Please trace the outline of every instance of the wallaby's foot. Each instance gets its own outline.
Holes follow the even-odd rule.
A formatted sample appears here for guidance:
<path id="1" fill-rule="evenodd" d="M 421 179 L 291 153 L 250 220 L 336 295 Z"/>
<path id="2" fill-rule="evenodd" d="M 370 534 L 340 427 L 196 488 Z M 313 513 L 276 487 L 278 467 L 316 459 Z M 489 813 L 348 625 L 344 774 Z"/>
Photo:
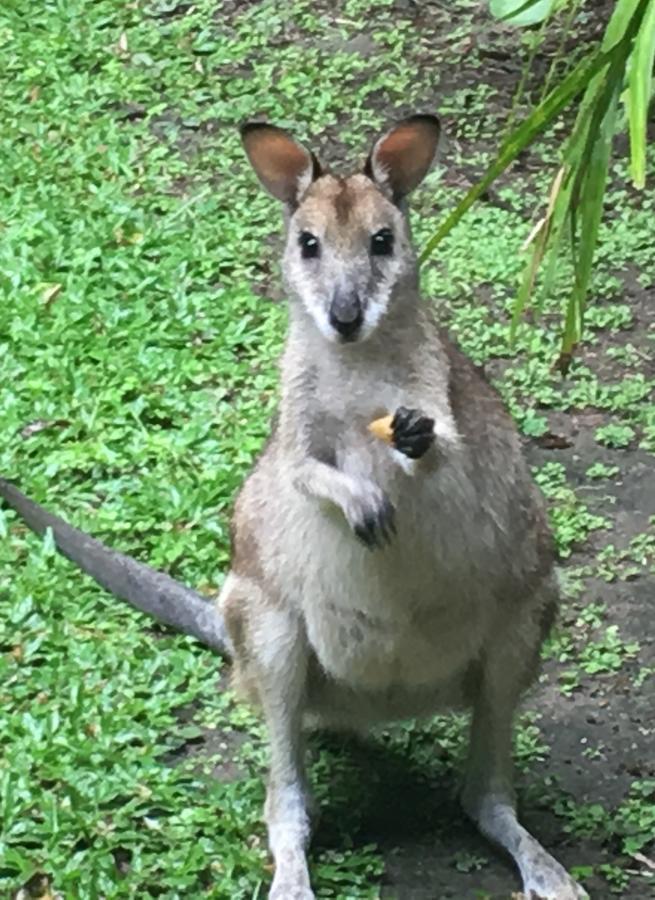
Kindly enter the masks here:
<path id="1" fill-rule="evenodd" d="M 311 888 L 301 885 L 297 885 L 287 881 L 283 881 L 278 886 L 274 885 L 269 895 L 269 900 L 315 900 L 315 896 Z"/>
<path id="2" fill-rule="evenodd" d="M 296 778 L 280 788 L 272 774 L 269 784 L 265 809 L 269 835 L 269 843 L 275 865 L 275 872 L 268 900 L 315 900 L 312 892 L 305 848 L 309 840 L 310 827 L 309 820 L 309 798 L 302 784 L 305 778 L 299 773 L 303 758 L 299 746 L 280 741 L 277 746 L 272 747 L 272 769 L 278 769 L 286 758 L 289 769 L 298 768 Z M 277 723 L 269 718 L 269 730 L 275 738 Z M 281 733 L 277 732 L 278 740 Z"/>
<path id="3" fill-rule="evenodd" d="M 315 896 L 311 889 L 300 886 L 297 887 L 286 882 L 280 884 L 279 887 L 273 888 L 269 895 L 269 900 L 315 900 Z"/>
<path id="4" fill-rule="evenodd" d="M 353 489 L 343 508 L 344 515 L 358 538 L 370 549 L 383 546 L 391 540 L 396 531 L 394 520 L 395 514 L 394 507 L 384 492 L 371 481 L 360 481 L 353 484 Z"/>
<path id="5" fill-rule="evenodd" d="M 511 802 L 490 795 L 477 802 L 466 796 L 466 791 L 463 800 L 465 810 L 486 837 L 503 847 L 512 857 L 520 872 L 525 900 L 588 900 L 588 895 L 581 886 L 576 883 L 557 860 L 553 858 L 519 822 Z"/>
<path id="6" fill-rule="evenodd" d="M 530 839 L 533 845 L 525 852 L 524 861 L 525 869 L 522 873 L 524 881 L 523 892 L 527 900 L 588 900 L 588 894 L 571 878 L 563 867 L 538 844 L 536 840 Z"/>
<path id="7" fill-rule="evenodd" d="M 399 407 L 396 412 L 392 421 L 391 427 L 393 431 L 393 446 L 410 459 L 418 459 L 424 455 L 432 445 L 435 439 L 434 424 L 434 419 L 424 415 L 420 410 Z"/>
<path id="8" fill-rule="evenodd" d="M 270 892 L 268 900 L 315 900 L 315 895 L 311 889 L 307 874 L 304 858 L 296 860 L 290 858 L 283 862 L 282 866 L 278 865 Z"/>

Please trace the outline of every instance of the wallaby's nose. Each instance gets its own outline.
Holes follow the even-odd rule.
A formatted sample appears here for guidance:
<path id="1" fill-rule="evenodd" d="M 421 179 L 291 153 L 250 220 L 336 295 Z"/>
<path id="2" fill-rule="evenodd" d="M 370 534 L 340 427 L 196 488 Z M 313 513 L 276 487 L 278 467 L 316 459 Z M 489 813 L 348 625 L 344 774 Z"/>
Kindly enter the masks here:
<path id="1" fill-rule="evenodd" d="M 362 324 L 363 320 L 362 306 L 357 293 L 344 294 L 337 292 L 332 301 L 329 312 L 329 320 L 332 327 L 343 337 L 348 340 L 352 340 L 356 335 Z"/>

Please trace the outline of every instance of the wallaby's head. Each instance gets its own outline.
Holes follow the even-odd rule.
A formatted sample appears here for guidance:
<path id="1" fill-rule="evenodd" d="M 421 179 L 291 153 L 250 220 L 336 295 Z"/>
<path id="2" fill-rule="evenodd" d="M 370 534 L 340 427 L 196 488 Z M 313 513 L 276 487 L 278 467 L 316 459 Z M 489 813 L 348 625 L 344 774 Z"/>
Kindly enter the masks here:
<path id="1" fill-rule="evenodd" d="M 282 269 L 288 286 L 324 336 L 333 342 L 348 343 L 365 340 L 373 333 L 380 322 L 412 293 L 401 289 L 415 278 L 416 263 L 403 203 L 404 197 L 422 181 L 434 160 L 439 136 L 439 122 L 434 116 L 417 115 L 402 121 L 375 142 L 362 173 L 343 178 L 324 173 L 317 158 L 282 129 L 263 123 L 246 124 L 241 131 L 244 147 L 255 171 L 266 190 L 286 205 L 288 229 Z"/>

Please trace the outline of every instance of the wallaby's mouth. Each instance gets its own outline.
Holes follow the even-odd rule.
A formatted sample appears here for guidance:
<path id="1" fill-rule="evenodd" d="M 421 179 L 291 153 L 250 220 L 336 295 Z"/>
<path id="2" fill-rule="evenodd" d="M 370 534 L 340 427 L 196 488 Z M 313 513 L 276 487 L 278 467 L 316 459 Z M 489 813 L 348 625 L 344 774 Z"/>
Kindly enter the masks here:
<path id="1" fill-rule="evenodd" d="M 329 313 L 329 324 L 337 333 L 343 341 L 350 342 L 355 341 L 360 333 L 364 319 L 362 305 L 358 295 L 354 293 L 346 295 L 337 292 L 330 306 Z"/>
<path id="2" fill-rule="evenodd" d="M 351 343 L 357 341 L 362 332 L 363 317 L 361 314 L 358 319 L 348 323 L 336 321 L 330 316 L 330 324 L 337 334 L 339 342 L 344 343 Z"/>

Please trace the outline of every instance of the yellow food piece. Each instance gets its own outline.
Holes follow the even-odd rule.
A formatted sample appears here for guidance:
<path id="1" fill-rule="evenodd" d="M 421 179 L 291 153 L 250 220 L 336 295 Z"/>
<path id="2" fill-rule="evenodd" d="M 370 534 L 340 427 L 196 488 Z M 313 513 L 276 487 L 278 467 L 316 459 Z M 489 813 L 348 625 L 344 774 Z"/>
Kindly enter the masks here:
<path id="1" fill-rule="evenodd" d="M 388 415 L 375 420 L 368 425 L 368 430 L 377 438 L 391 444 L 393 440 L 393 431 L 392 427 L 393 415 Z"/>

